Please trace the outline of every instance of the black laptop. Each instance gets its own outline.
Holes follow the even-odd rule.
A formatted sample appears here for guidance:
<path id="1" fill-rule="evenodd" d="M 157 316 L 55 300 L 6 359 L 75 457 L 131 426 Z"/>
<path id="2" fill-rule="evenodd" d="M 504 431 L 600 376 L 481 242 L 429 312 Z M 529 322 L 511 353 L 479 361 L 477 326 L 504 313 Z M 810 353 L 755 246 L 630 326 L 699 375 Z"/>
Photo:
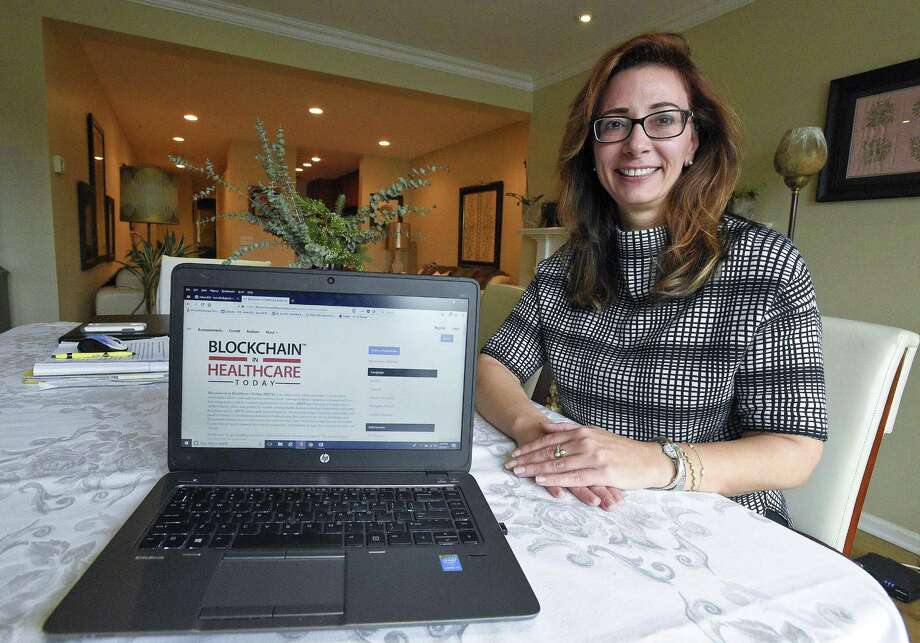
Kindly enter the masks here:
<path id="1" fill-rule="evenodd" d="M 168 449 L 169 472 L 156 486 L 47 620 L 45 632 L 74 634 L 378 626 L 533 617 L 540 607 L 480 489 L 470 474 L 475 354 L 480 287 L 471 279 L 184 264 L 172 273 Z"/>

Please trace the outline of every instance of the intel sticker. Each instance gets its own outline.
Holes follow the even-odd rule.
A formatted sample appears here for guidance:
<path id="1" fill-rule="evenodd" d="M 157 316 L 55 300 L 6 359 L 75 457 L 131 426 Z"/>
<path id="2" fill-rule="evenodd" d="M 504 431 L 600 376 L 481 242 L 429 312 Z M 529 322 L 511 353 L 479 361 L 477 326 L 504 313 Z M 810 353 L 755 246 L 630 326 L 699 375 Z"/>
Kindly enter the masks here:
<path id="1" fill-rule="evenodd" d="M 454 554 L 440 554 L 439 557 L 441 567 L 443 572 L 462 572 L 462 566 L 458 555 Z"/>

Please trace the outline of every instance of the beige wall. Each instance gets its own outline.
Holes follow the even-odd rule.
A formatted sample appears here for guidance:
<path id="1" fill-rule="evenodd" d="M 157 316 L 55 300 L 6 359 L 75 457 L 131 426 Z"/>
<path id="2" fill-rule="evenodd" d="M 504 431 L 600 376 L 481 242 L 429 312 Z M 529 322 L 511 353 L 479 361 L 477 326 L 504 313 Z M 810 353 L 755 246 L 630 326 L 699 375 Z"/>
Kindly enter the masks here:
<path id="1" fill-rule="evenodd" d="M 133 163 L 131 150 L 113 110 L 105 95 L 79 42 L 64 29 L 59 29 L 46 22 L 44 28 L 45 69 L 47 86 L 48 146 L 50 153 L 62 156 L 65 162 L 65 174 L 51 174 L 51 187 L 57 279 L 59 287 L 59 306 L 61 319 L 77 321 L 88 318 L 94 313 L 94 293 L 122 267 L 116 262 L 105 262 L 85 271 L 81 270 L 76 182 L 89 180 L 86 115 L 91 112 L 105 133 L 106 194 L 115 200 L 115 259 L 123 259 L 130 243 L 128 225 L 119 221 L 117 213 L 120 205 L 119 166 Z"/>
<path id="2" fill-rule="evenodd" d="M 686 32 L 697 61 L 743 118 L 746 140 L 742 185 L 766 185 L 754 216 L 785 230 L 790 194 L 772 168 L 772 155 L 785 129 L 798 126 L 824 126 L 828 86 L 833 79 L 920 57 L 917 28 L 920 23 L 920 4 L 913 0 L 887 0 L 883 9 L 860 0 L 760 0 Z M 822 314 L 857 319 L 920 331 L 920 301 L 915 294 L 920 265 L 920 198 L 816 203 L 814 183 L 806 189 L 800 201 L 795 240 L 807 260 L 814 279 Z M 918 481 L 917 459 L 920 449 L 920 378 L 916 369 L 904 393 L 894 433 L 884 439 L 864 510 L 915 532 L 920 532 L 920 503 L 914 489 Z M 554 165 L 568 104 L 587 75 L 582 74 L 535 93 L 530 145 L 532 193 L 555 189 Z"/>
<path id="3" fill-rule="evenodd" d="M 0 21 L 0 76 L 3 80 L 3 88 L 0 92 L 0 178 L 0 264 L 9 271 L 12 321 L 13 325 L 42 320 L 60 320 L 52 209 L 50 158 L 48 152 L 48 136 L 41 20 L 29 3 L 17 3 L 12 7 L 4 7 L 4 19 Z"/>
<path id="4" fill-rule="evenodd" d="M 435 164 L 447 166 L 450 171 L 435 173 L 431 186 L 413 192 L 411 202 L 425 207 L 437 206 L 426 215 L 413 221 L 413 233 L 421 236 L 418 240 L 418 266 L 431 262 L 456 266 L 458 259 L 459 190 L 463 187 L 504 181 L 504 192 L 524 192 L 524 171 L 523 162 L 527 156 L 528 124 L 516 123 L 413 160 L 412 167 Z M 501 269 L 510 275 L 514 283 L 520 283 L 520 265 L 522 216 L 520 208 L 512 198 L 504 196 L 500 265 Z"/>
<path id="5" fill-rule="evenodd" d="M 262 152 L 258 142 L 232 140 L 227 151 L 227 165 L 224 177 L 231 184 L 242 190 L 242 194 L 229 190 L 223 191 L 223 198 L 218 201 L 218 214 L 247 212 L 249 207 L 248 196 L 248 187 L 264 183 L 268 180 L 260 161 L 255 157 Z M 258 243 L 263 241 L 274 242 L 277 238 L 263 231 L 261 226 L 238 220 L 228 219 L 217 219 L 217 257 L 225 258 L 232 254 L 245 244 Z M 294 261 L 294 253 L 286 247 L 273 246 L 250 253 L 241 258 L 248 260 L 270 260 L 273 266 L 285 267 Z M 285 159 L 288 167 L 293 168 L 296 164 L 296 149 L 288 148 L 285 153 Z"/>
<path id="6" fill-rule="evenodd" d="M 6 3 L 0 27 L 0 77 L 4 78 L 0 98 L 0 186 L 4 198 L 0 199 L 0 265 L 10 271 L 13 325 L 61 319 L 55 243 L 56 223 L 52 208 L 52 192 L 41 20 L 51 18 L 260 60 L 515 109 L 530 111 L 530 92 L 398 62 L 350 52 L 122 0 L 35 0 Z"/>

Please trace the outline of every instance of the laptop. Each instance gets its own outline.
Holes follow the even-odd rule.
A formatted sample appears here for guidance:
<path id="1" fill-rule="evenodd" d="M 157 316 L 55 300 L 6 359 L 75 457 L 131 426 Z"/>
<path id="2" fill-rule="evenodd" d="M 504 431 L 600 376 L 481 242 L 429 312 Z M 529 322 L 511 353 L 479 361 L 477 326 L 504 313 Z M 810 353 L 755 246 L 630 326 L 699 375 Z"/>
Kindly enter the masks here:
<path id="1" fill-rule="evenodd" d="M 525 618 L 538 614 L 539 603 L 469 469 L 471 461 L 474 373 L 480 286 L 467 279 L 183 263 L 172 273 L 167 475 L 162 478 L 45 622 L 44 631 L 57 634 L 100 634 L 379 626 Z"/>

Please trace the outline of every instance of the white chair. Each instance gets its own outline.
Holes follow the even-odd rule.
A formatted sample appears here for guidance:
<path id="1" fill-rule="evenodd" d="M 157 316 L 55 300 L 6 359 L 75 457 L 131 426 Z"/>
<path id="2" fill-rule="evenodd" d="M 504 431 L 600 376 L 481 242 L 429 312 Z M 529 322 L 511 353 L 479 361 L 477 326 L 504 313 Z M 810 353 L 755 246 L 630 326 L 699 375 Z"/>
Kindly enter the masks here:
<path id="1" fill-rule="evenodd" d="M 897 328 L 823 316 L 823 337 L 828 409 L 828 438 L 821 461 L 806 484 L 798 488 L 784 491 L 794 528 L 819 540 L 844 554 L 849 555 L 883 433 L 892 431 L 903 389 L 920 340 L 917 334 Z"/>
<path id="2" fill-rule="evenodd" d="M 195 258 L 191 257 L 176 257 L 165 255 L 161 257 L 160 273 L 157 293 L 156 314 L 169 314 L 170 308 L 171 280 L 171 274 L 175 266 L 183 263 L 226 264 L 226 259 Z M 230 263 L 237 266 L 271 266 L 271 261 L 235 260 Z"/>
<path id="3" fill-rule="evenodd" d="M 481 292 L 478 343 L 477 350 L 480 350 L 502 324 L 520 299 L 524 291 L 523 287 L 502 283 L 491 283 Z M 523 386 L 524 390 L 528 397 L 532 396 L 542 369 L 538 370 Z"/>

